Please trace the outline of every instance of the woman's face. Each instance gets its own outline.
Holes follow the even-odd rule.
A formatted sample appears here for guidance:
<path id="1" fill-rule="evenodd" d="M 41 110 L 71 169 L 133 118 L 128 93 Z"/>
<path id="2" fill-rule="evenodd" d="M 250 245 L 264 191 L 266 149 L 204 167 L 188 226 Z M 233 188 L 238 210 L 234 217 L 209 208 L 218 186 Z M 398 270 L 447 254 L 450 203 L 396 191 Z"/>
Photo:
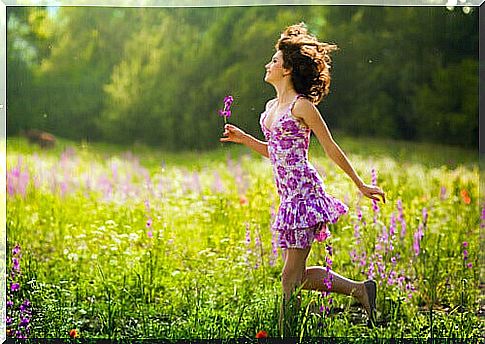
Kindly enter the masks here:
<path id="1" fill-rule="evenodd" d="M 265 65 L 266 72 L 264 80 L 269 83 L 275 82 L 281 80 L 284 76 L 289 74 L 289 70 L 285 69 L 283 66 L 283 54 L 279 49 L 273 56 L 268 64 Z"/>

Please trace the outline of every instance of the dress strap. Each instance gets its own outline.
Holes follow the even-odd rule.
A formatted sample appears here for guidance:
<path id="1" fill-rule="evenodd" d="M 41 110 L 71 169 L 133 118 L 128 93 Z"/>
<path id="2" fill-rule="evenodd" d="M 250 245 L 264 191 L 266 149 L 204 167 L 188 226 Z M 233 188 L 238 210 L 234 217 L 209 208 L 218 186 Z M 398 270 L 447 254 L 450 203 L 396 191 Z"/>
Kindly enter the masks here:
<path id="1" fill-rule="evenodd" d="M 289 110 L 290 111 L 292 110 L 297 100 L 301 97 L 303 96 L 301 94 L 297 94 L 297 95 L 290 105 Z"/>

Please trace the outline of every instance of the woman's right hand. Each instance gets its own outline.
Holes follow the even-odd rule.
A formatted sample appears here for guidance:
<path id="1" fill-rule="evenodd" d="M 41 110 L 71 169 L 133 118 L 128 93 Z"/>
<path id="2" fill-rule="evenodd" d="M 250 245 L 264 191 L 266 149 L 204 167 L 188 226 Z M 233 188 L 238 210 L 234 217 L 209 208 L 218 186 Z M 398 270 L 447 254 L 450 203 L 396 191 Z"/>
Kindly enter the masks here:
<path id="1" fill-rule="evenodd" d="M 226 124 L 224 128 L 225 129 L 223 133 L 224 137 L 220 138 L 220 142 L 226 142 L 243 143 L 243 141 L 246 135 L 246 133 L 237 127 L 233 125 L 229 124 Z"/>

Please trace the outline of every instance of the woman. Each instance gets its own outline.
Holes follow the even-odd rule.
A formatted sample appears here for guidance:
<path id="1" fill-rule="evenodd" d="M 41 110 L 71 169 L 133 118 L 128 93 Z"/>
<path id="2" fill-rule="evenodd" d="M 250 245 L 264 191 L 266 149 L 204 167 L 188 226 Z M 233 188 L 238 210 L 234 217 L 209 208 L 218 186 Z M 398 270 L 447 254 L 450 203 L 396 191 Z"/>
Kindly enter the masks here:
<path id="1" fill-rule="evenodd" d="M 272 227 L 279 233 L 279 244 L 283 251 L 284 266 L 282 273 L 283 305 L 280 320 L 280 327 L 284 336 L 289 326 L 290 300 L 295 299 L 297 303 L 290 308 L 299 307 L 298 297 L 292 299 L 292 293 L 299 289 L 329 291 L 353 296 L 359 300 L 372 320 L 375 313 L 376 285 L 375 281 L 356 282 L 339 275 L 331 270 L 316 266 L 306 268 L 306 261 L 315 237 L 327 238 L 327 223 L 335 223 L 339 217 L 348 211 L 347 206 L 324 191 L 323 181 L 315 169 L 308 161 L 308 150 L 310 134 L 314 133 L 326 153 L 352 180 L 363 194 L 371 199 L 385 201 L 385 193 L 378 187 L 365 184 L 355 171 L 342 151 L 332 138 L 331 134 L 316 106 L 328 94 L 330 83 L 330 52 L 337 49 L 335 45 L 319 42 L 316 37 L 309 35 L 303 23 L 287 27 L 276 44 L 276 52 L 266 67 L 265 80 L 275 88 L 277 97 L 267 102 L 265 112 L 261 115 L 260 122 L 266 141 L 260 141 L 234 126 L 229 124 L 225 126 L 224 137 L 219 141 L 241 143 L 266 157 L 270 158 L 280 199 L 280 206 Z"/>

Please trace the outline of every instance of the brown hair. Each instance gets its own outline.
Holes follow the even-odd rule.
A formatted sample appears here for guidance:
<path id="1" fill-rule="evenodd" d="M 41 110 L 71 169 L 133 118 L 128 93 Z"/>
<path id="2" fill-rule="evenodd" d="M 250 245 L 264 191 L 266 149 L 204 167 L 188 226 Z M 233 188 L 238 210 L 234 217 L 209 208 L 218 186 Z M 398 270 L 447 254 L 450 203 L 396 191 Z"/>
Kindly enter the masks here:
<path id="1" fill-rule="evenodd" d="M 330 53 L 338 49 L 336 45 L 321 42 L 314 36 L 309 34 L 304 22 L 287 27 L 276 44 L 275 48 L 283 53 L 283 67 L 292 70 L 291 79 L 296 92 L 305 96 L 311 100 L 314 104 L 318 104 L 329 92 L 331 78 L 330 75 L 331 62 Z"/>

